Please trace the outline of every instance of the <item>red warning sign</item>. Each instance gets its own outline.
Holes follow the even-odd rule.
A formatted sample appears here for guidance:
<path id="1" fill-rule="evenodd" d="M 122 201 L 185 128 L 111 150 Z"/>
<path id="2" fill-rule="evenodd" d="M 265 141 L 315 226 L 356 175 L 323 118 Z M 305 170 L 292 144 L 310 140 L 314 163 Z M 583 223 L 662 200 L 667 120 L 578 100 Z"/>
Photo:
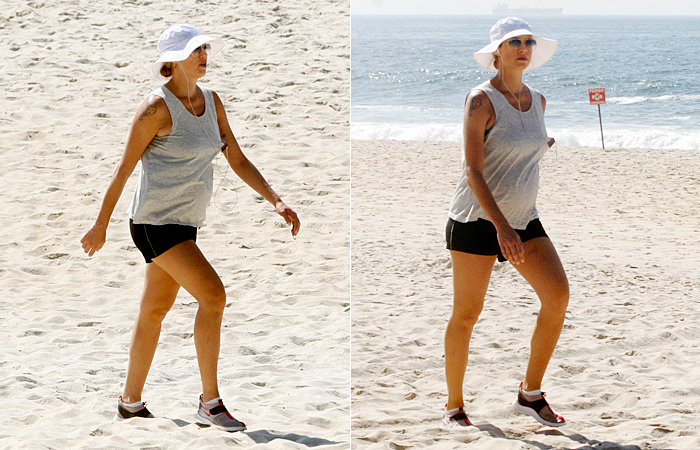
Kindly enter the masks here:
<path id="1" fill-rule="evenodd" d="M 594 89 L 589 89 L 589 96 L 590 104 L 593 105 L 606 104 L 605 95 L 605 88 L 596 88 Z"/>

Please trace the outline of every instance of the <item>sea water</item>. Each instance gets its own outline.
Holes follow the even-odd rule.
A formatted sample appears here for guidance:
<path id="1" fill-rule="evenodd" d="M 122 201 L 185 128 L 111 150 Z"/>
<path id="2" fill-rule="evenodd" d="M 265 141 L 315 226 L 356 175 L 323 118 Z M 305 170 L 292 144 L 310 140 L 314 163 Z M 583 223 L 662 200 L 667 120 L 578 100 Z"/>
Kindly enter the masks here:
<path id="1" fill-rule="evenodd" d="M 539 35 L 559 41 L 559 48 L 552 60 L 540 69 L 524 74 L 525 83 L 540 91 L 547 99 L 546 120 L 548 132 L 559 144 L 574 146 L 602 146 L 598 108 L 589 104 L 588 89 L 605 87 L 607 103 L 600 106 L 606 148 L 700 149 L 700 17 L 565 16 L 525 18 Z M 471 88 L 493 77 L 494 73 L 481 68 L 473 58 L 473 53 L 489 43 L 489 29 L 499 18 L 494 16 L 352 16 L 352 84 L 351 131 L 353 139 L 377 139 L 462 142 L 463 101 Z"/>

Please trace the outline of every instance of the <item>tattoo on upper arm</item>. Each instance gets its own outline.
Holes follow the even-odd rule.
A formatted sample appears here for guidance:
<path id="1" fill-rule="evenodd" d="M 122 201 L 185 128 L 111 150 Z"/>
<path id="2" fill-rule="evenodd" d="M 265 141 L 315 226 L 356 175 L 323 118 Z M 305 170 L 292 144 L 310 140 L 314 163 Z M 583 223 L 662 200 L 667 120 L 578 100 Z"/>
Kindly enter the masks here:
<path id="1" fill-rule="evenodd" d="M 483 102 L 482 97 L 478 96 L 473 98 L 470 104 L 470 106 L 468 116 L 470 117 L 472 116 L 472 112 L 479 108 L 482 104 Z"/>
<path id="2" fill-rule="evenodd" d="M 140 121 L 144 119 L 145 117 L 150 116 L 156 113 L 157 109 L 157 105 L 153 104 L 147 107 L 145 111 L 141 114 L 138 120 Z"/>

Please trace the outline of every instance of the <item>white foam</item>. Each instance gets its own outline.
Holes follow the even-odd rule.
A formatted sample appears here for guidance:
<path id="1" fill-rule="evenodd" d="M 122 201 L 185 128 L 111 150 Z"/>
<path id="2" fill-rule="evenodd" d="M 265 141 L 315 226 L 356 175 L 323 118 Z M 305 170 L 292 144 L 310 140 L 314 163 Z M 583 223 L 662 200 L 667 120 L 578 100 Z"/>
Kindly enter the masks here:
<path id="1" fill-rule="evenodd" d="M 667 127 L 655 127 L 635 129 L 604 129 L 605 148 L 637 148 L 670 149 L 700 150 L 700 130 L 691 130 Z M 446 141 L 455 142 L 462 142 L 462 125 L 458 123 L 436 123 L 414 124 L 384 123 L 353 123 L 351 129 L 351 139 L 368 140 Z M 585 147 L 601 147 L 601 138 L 599 129 L 586 130 L 567 128 L 548 128 L 548 134 L 556 139 L 559 145 Z"/>
<path id="2" fill-rule="evenodd" d="M 610 97 L 605 100 L 609 103 L 625 105 L 630 104 L 639 103 L 652 100 L 653 99 L 648 97 L 642 96 L 635 96 L 633 97 Z"/>
<path id="3" fill-rule="evenodd" d="M 672 129 L 660 127 L 656 128 L 633 130 L 604 130 L 605 148 L 636 148 L 669 149 L 700 150 L 700 132 L 687 130 Z M 602 146 L 600 130 L 592 130 L 554 129 L 549 128 L 549 135 L 553 136 L 559 144 L 567 146 L 592 147 L 598 147 Z"/>
<path id="4" fill-rule="evenodd" d="M 695 101 L 700 100 L 700 95 L 696 94 L 684 94 L 682 95 L 665 95 L 651 98 L 652 100 L 663 101 Z"/>
<path id="5" fill-rule="evenodd" d="M 446 123 L 410 124 L 386 123 L 352 123 L 351 130 L 351 138 L 361 140 L 398 140 L 421 141 L 449 141 L 460 142 L 462 138 L 462 124 Z"/>
<path id="6" fill-rule="evenodd" d="M 621 105 L 628 105 L 646 102 L 691 102 L 700 100 L 700 95 L 696 94 L 668 94 L 655 97 L 651 96 L 614 96 L 608 93 L 606 99 L 606 103 Z M 590 101 L 587 96 L 576 99 L 570 99 L 566 98 L 558 100 L 554 98 L 550 99 L 548 96 L 548 104 L 553 105 L 582 104 L 590 104 Z M 354 109 L 356 106 L 352 105 Z"/>

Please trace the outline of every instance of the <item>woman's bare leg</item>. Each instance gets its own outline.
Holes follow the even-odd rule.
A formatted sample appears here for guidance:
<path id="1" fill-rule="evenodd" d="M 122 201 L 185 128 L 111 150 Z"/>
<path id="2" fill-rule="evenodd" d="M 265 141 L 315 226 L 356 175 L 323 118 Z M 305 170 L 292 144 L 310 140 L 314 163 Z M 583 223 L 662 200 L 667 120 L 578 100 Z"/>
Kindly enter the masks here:
<path id="1" fill-rule="evenodd" d="M 222 281 L 202 253 L 194 241 L 190 240 L 179 244 L 157 257 L 153 261 L 196 299 L 199 304 L 194 327 L 194 337 L 203 389 L 203 401 L 206 402 L 219 396 L 217 375 L 220 346 L 220 331 L 226 300 L 226 294 Z"/>
<path id="2" fill-rule="evenodd" d="M 544 374 L 559 338 L 563 325 L 569 298 L 569 287 L 566 275 L 557 253 L 549 238 L 544 237 L 530 240 L 524 243 L 525 255 L 525 263 L 514 266 L 534 289 L 540 300 L 541 306 L 531 342 L 531 352 L 523 387 L 524 391 L 530 391 L 540 389 Z"/>
<path id="3" fill-rule="evenodd" d="M 475 255 L 457 251 L 451 251 L 453 270 L 454 296 L 453 311 L 445 335 L 445 368 L 448 391 L 447 409 L 452 409 L 464 406 L 463 395 L 463 382 L 468 359 L 469 344 L 473 328 L 482 309 L 490 278 L 496 256 L 489 256 Z"/>
<path id="4" fill-rule="evenodd" d="M 180 286 L 164 271 L 154 263 L 146 264 L 144 287 L 139 311 L 132 334 L 130 347 L 129 362 L 123 396 L 124 403 L 133 403 L 141 401 L 141 396 L 159 339 L 162 321 L 174 303 Z"/>

